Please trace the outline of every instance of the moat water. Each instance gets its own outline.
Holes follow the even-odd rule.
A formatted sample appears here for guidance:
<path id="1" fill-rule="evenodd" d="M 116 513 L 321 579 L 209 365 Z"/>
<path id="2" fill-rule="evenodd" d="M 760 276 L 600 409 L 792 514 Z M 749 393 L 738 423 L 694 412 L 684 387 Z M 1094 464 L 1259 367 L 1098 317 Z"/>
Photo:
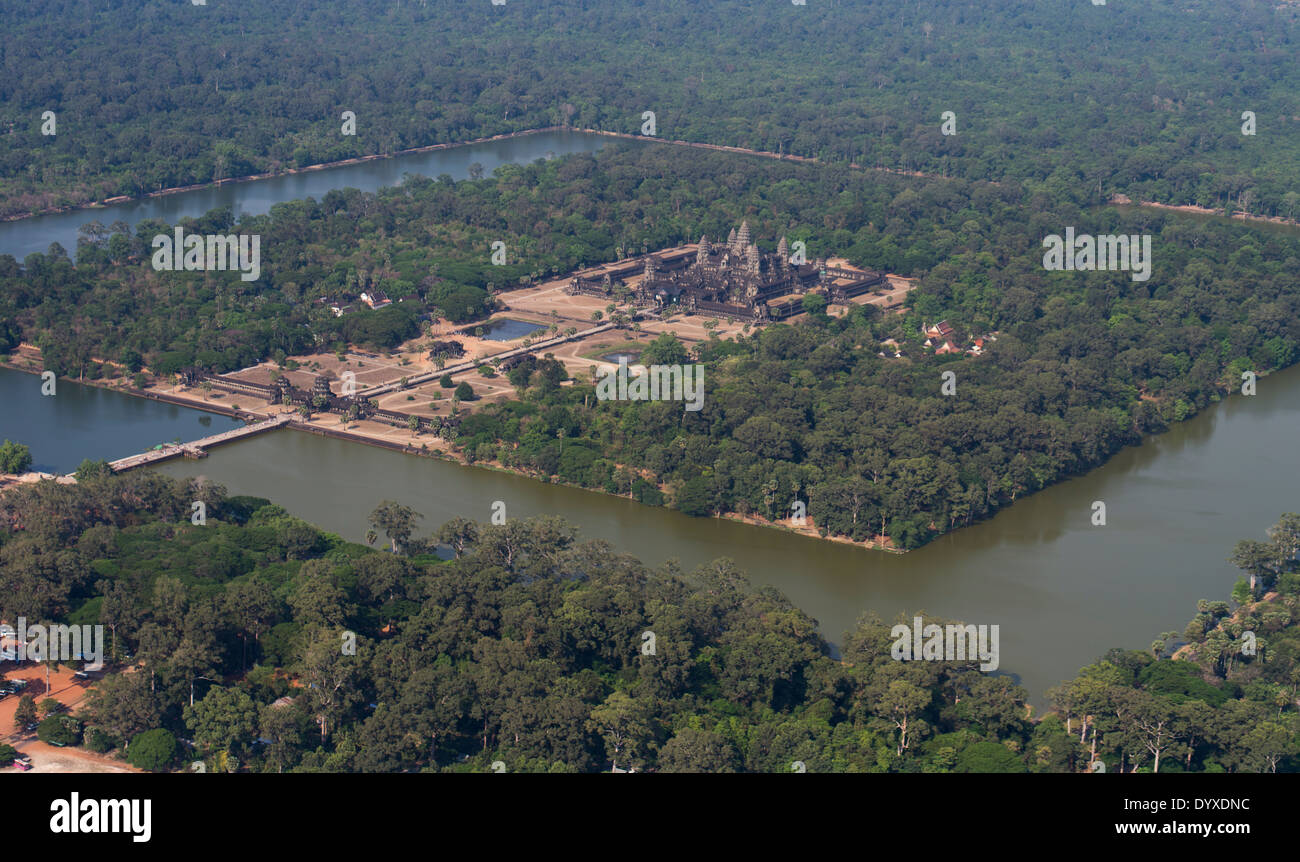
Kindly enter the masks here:
<path id="1" fill-rule="evenodd" d="M 84 459 L 110 461 L 137 454 L 160 443 L 194 440 L 237 427 L 244 423 L 219 414 L 161 403 L 59 379 L 53 396 L 42 395 L 41 377 L 0 367 L 0 440 L 8 439 L 28 445 L 33 457 L 32 471 L 63 474 L 73 472 Z"/>
<path id="2" fill-rule="evenodd" d="M 331 189 L 354 188 L 369 192 L 400 184 L 407 173 L 435 178 L 446 174 L 457 180 L 469 178 L 472 165 L 479 164 L 487 177 L 500 165 L 526 163 L 541 159 L 597 150 L 609 143 L 609 138 L 588 133 L 556 131 L 412 154 L 254 181 L 239 182 L 120 203 L 0 223 L 0 254 L 11 254 L 20 261 L 28 254 L 45 251 L 56 241 L 71 255 L 75 253 L 79 228 L 95 220 L 107 227 L 120 219 L 133 227 L 144 219 L 160 219 L 172 225 L 184 217 L 197 217 L 215 208 L 230 207 L 235 216 L 268 214 L 273 204 L 312 197 L 319 199 Z"/>
<path id="3" fill-rule="evenodd" d="M 1260 380 L 1258 396 L 1232 398 L 1140 446 L 1126 449 L 1100 469 L 1025 498 L 989 521 L 958 531 L 907 555 L 893 555 L 730 521 L 694 518 L 616 497 L 287 430 L 216 448 L 202 461 L 173 460 L 159 469 L 170 476 L 206 475 L 234 492 L 265 496 L 327 530 L 361 542 L 367 529 L 366 516 L 382 499 L 400 500 L 425 515 L 420 527 L 430 532 L 454 516 L 488 520 L 495 501 L 504 501 L 509 518 L 557 513 L 579 526 L 584 538 L 605 540 L 655 566 L 675 557 L 686 570 L 719 557 L 731 557 L 758 584 L 774 585 L 820 622 L 823 633 L 834 642 L 864 613 L 874 611 L 885 619 L 922 612 L 1001 626 L 1001 669 L 1018 676 L 1040 703 L 1045 692 L 1112 647 L 1146 648 L 1159 632 L 1182 629 L 1200 598 L 1225 599 L 1238 574 L 1225 560 L 1238 538 L 1259 537 L 1281 512 L 1300 510 L 1300 449 L 1294 442 L 1300 419 L 1299 366 Z M 60 380 L 56 397 L 42 397 L 38 377 L 0 368 L 0 436 L 31 445 L 38 469 L 70 471 L 84 458 L 117 458 L 173 438 L 196 439 L 232 420 Z M 1107 503 L 1108 525 L 1092 526 L 1092 502 Z"/>

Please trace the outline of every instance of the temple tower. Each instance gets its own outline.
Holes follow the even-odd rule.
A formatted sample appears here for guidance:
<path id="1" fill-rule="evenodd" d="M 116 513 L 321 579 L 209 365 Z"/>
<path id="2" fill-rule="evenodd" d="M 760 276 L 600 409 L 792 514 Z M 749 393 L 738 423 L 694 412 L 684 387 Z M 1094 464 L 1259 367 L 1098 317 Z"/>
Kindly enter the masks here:
<path id="1" fill-rule="evenodd" d="M 697 264 L 702 265 L 706 263 L 711 252 L 711 247 L 706 235 L 700 238 L 697 254 Z"/>
<path id="2" fill-rule="evenodd" d="M 743 221 L 737 238 L 737 250 L 743 254 L 750 245 L 752 241 L 751 233 L 747 221 Z"/>

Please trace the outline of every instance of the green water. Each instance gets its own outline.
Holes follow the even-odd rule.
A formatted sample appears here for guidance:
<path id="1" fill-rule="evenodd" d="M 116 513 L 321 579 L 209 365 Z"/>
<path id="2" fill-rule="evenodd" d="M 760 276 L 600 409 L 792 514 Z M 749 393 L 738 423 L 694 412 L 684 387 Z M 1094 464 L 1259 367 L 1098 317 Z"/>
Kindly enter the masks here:
<path id="1" fill-rule="evenodd" d="M 836 641 L 866 611 L 886 617 L 919 611 L 1001 626 L 1001 669 L 1017 675 L 1040 703 L 1043 693 L 1114 646 L 1145 649 L 1160 631 L 1182 630 L 1200 598 L 1225 599 L 1237 575 L 1225 560 L 1238 538 L 1259 537 L 1281 512 L 1300 510 L 1300 452 L 1294 443 L 1300 422 L 1300 367 L 1260 380 L 1258 396 L 1233 398 L 1089 473 L 1024 499 L 985 523 L 958 531 L 908 555 L 892 555 L 729 521 L 693 518 L 611 496 L 285 430 L 218 449 L 203 462 L 174 461 L 161 468 L 172 476 L 206 475 L 237 492 L 270 497 L 306 519 L 355 540 L 363 540 L 367 515 L 383 498 L 401 501 L 426 515 L 421 528 L 430 531 L 456 515 L 487 521 L 495 501 L 504 501 L 508 517 L 558 514 L 579 525 L 585 538 L 601 539 L 654 565 L 675 557 L 687 569 L 720 556 L 732 557 L 757 583 L 774 585 L 820 622 L 825 635 Z M 1092 502 L 1107 503 L 1107 526 L 1091 525 Z"/>

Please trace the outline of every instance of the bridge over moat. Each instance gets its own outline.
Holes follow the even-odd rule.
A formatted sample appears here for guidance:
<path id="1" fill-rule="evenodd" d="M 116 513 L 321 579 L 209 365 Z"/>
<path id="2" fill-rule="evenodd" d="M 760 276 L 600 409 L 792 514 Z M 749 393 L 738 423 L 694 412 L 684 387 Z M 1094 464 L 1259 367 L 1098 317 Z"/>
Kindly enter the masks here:
<path id="1" fill-rule="evenodd" d="M 293 421 L 293 413 L 284 413 L 247 425 L 187 443 L 166 445 L 160 448 L 110 462 L 110 466 L 115 473 L 165 461 L 177 457 L 205 458 L 208 448 L 282 427 Z"/>

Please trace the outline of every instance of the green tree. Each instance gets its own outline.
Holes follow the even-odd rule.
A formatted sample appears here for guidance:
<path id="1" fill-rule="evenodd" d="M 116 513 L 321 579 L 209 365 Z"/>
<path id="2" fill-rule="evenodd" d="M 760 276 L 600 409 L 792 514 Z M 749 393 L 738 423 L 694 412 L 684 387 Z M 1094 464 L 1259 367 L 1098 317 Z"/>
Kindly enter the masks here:
<path id="1" fill-rule="evenodd" d="M 167 769 L 174 764 L 179 754 L 179 745 L 175 736 L 168 729 L 156 728 L 137 734 L 128 745 L 127 761 L 136 767 L 151 772 L 159 772 Z"/>
<path id="2" fill-rule="evenodd" d="M 244 753 L 255 737 L 259 718 L 257 706 L 245 691 L 235 688 L 213 687 L 203 699 L 184 710 L 184 719 L 188 728 L 192 731 L 195 745 L 206 756 L 225 751 L 237 757 Z"/>
<path id="3" fill-rule="evenodd" d="M 642 753 L 644 745 L 651 735 L 651 729 L 638 703 L 622 691 L 614 691 L 601 705 L 592 711 L 588 725 L 602 737 L 613 768 L 617 769 L 619 756 L 625 757 L 627 761 L 631 761 Z"/>
<path id="4" fill-rule="evenodd" d="M 712 511 L 711 497 L 707 481 L 700 476 L 684 483 L 677 493 L 675 500 L 676 507 L 685 514 L 698 517 L 709 515 Z"/>
<path id="5" fill-rule="evenodd" d="M 23 730 L 28 726 L 37 722 L 38 716 L 36 704 L 32 695 L 24 694 L 19 699 L 14 716 L 14 724 L 15 730 Z"/>
<path id="6" fill-rule="evenodd" d="M 79 483 L 89 481 L 94 479 L 113 475 L 112 469 L 107 462 L 102 460 L 94 461 L 85 458 L 74 474 Z"/>
<path id="7" fill-rule="evenodd" d="M 816 316 L 824 314 L 828 304 L 825 296 L 820 293 L 807 293 L 802 298 L 801 303 L 803 311 L 811 316 Z"/>
<path id="8" fill-rule="evenodd" d="M 307 688 L 307 701 L 319 727 L 321 743 L 325 743 L 331 726 L 340 719 L 352 703 L 360 699 L 353 681 L 360 669 L 357 657 L 343 654 L 338 633 L 320 627 L 306 639 L 297 668 Z"/>
<path id="9" fill-rule="evenodd" d="M 24 445 L 6 440 L 0 446 L 0 473 L 17 474 L 26 472 L 31 466 L 33 462 L 29 448 Z"/>
<path id="10" fill-rule="evenodd" d="M 899 732 L 897 750 L 897 754 L 900 758 L 911 744 L 913 738 L 925 729 L 925 723 L 919 719 L 919 715 L 931 701 L 932 693 L 905 680 L 896 679 L 891 681 L 881 696 L 877 707 L 880 713 L 893 723 Z"/>
<path id="11" fill-rule="evenodd" d="M 38 739 L 48 744 L 64 746 L 73 745 L 79 741 L 80 735 L 77 725 L 76 719 L 66 715 L 50 715 L 39 723 L 37 730 Z"/>
<path id="12" fill-rule="evenodd" d="M 659 770 L 666 773 L 733 773 L 739 771 L 739 757 L 733 745 L 718 733 L 688 727 L 683 729 L 665 743 L 660 750 L 657 759 Z"/>
<path id="13" fill-rule="evenodd" d="M 383 500 L 369 516 L 369 523 L 373 529 L 383 530 L 390 541 L 391 548 L 394 553 L 398 552 L 399 546 L 405 548 L 409 543 L 416 521 L 424 517 L 409 507 L 390 500 Z"/>
<path id="14" fill-rule="evenodd" d="M 262 708 L 260 715 L 260 736 L 267 740 L 266 756 L 269 763 L 275 766 L 277 772 L 283 772 L 285 767 L 291 763 L 295 752 L 304 741 L 300 725 L 302 715 L 294 705 L 285 706 L 272 704 Z"/>
<path id="15" fill-rule="evenodd" d="M 672 333 L 665 332 L 661 334 L 643 349 L 640 358 L 641 363 L 645 365 L 675 365 L 687 363 L 688 357 L 687 350 L 680 340 Z"/>

